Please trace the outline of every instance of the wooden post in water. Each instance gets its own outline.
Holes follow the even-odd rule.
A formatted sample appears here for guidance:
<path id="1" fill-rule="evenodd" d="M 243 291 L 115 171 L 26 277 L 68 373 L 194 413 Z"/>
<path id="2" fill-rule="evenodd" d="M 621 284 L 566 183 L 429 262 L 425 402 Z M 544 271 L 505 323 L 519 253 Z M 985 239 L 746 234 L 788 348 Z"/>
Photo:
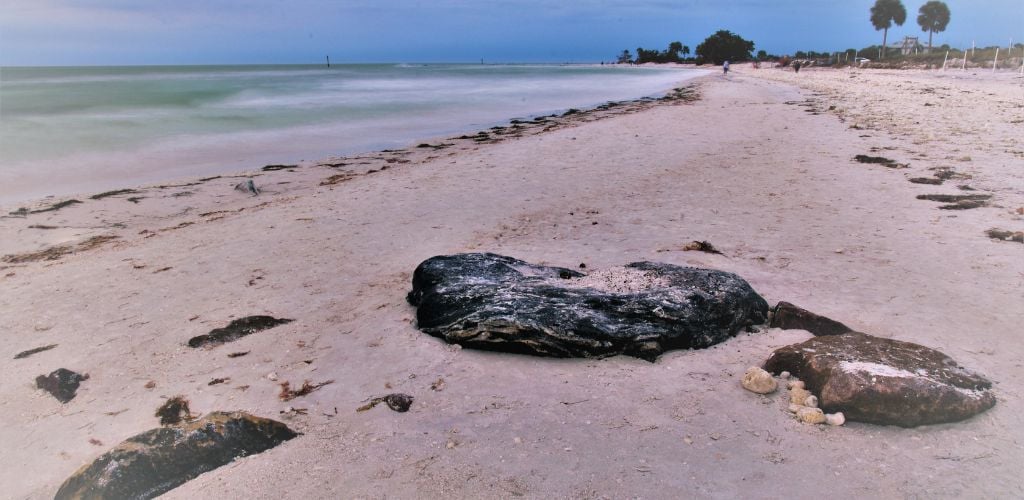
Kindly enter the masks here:
<path id="1" fill-rule="evenodd" d="M 330 67 L 330 62 L 329 55 L 327 55 L 326 58 L 326 64 L 329 69 Z"/>
<path id="2" fill-rule="evenodd" d="M 994 73 L 996 70 L 999 52 L 999 48 L 997 47 L 994 58 L 992 72 Z"/>

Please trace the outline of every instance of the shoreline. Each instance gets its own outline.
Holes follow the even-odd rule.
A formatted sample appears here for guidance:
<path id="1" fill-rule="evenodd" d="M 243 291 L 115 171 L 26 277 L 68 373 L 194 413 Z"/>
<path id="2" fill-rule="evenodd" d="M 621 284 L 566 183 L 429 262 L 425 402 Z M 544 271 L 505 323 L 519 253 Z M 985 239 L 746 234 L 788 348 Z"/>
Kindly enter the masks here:
<path id="1" fill-rule="evenodd" d="M 301 78 L 304 70 L 320 75 L 336 74 L 321 67 L 276 67 L 286 75 L 275 75 L 273 66 L 204 67 L 210 75 L 217 75 L 227 94 L 219 99 L 187 110 L 156 108 L 174 120 L 187 120 L 196 127 L 214 127 L 217 120 L 256 120 L 245 128 L 210 128 L 207 133 L 196 135 L 179 128 L 164 132 L 158 125 L 138 125 L 148 131 L 137 137 L 126 137 L 124 144 L 114 150 L 80 150 L 80 138 L 66 141 L 71 152 L 57 157 L 41 156 L 31 161 L 22 155 L 4 165 L 8 191 L 0 195 L 0 214 L 8 206 L 48 198 L 87 196 L 91 193 L 217 175 L 232 175 L 257 168 L 260 164 L 306 163 L 330 156 L 349 156 L 402 147 L 422 137 L 464 134 L 505 122 L 563 111 L 571 107 L 592 108 L 608 102 L 598 97 L 622 95 L 630 92 L 604 91 L 582 100 L 566 94 L 559 103 L 540 91 L 530 105 L 518 106 L 518 97 L 495 91 L 485 101 L 441 92 L 440 98 L 477 103 L 480 109 L 472 111 L 468 104 L 449 102 L 422 115 L 421 102 L 389 93 L 390 99 L 406 99 L 401 117 L 388 115 L 389 111 L 374 111 L 365 117 L 361 108 L 350 109 L 349 100 L 364 91 L 359 83 L 382 72 L 397 78 L 401 85 L 422 84 L 421 93 L 439 93 L 429 80 L 435 72 L 464 71 L 450 81 L 457 89 L 462 79 L 482 78 L 491 83 L 502 81 L 457 68 L 475 69 L 475 65 L 414 65 L 427 69 L 395 70 L 397 64 L 355 65 L 365 70 L 348 70 L 337 66 L 338 75 L 325 77 L 325 86 L 354 71 L 351 94 L 330 94 L 338 107 L 333 114 L 318 114 L 315 109 L 302 108 L 302 99 L 326 98 L 316 92 L 339 92 L 319 87 L 295 89 L 301 112 L 289 114 L 266 102 L 258 113 L 230 99 L 244 99 L 244 90 L 232 89 L 244 75 L 254 73 L 274 82 L 297 70 L 293 78 Z M 650 73 L 646 78 L 657 78 L 657 84 L 638 83 L 635 99 L 663 94 L 682 81 L 700 77 L 703 71 L 668 71 L 661 69 L 665 77 Z M 148 80 L 149 71 L 188 76 L 191 67 L 170 66 L 132 71 L 139 85 Z M 572 73 L 527 72 L 533 77 L 552 84 Z M 512 69 L 498 71 L 514 84 L 519 65 L 502 65 Z M 117 73 L 91 75 L 95 68 L 82 68 L 88 78 L 118 78 Z M 284 99 L 288 96 L 256 93 L 253 101 Z M 130 106 L 119 112 L 115 106 L 113 113 L 140 113 L 147 110 Z M 59 87 L 63 78 L 82 78 L 60 73 L 50 85 Z M 14 117 L 11 126 L 12 134 L 18 132 L 18 117 Z M 270 118 L 283 120 L 270 128 L 265 128 Z M 610 78 L 621 78 L 628 73 L 621 69 Z M 97 118 L 96 127 L 112 127 Z M 388 109 L 387 100 L 373 105 Z M 183 76 L 180 85 L 194 83 Z M 31 136 L 23 137 L 30 143 L 38 142 Z M 186 89 L 180 90 L 184 98 L 191 94 Z M 138 92 L 153 92 L 143 85 Z M 67 137 L 79 137 L 65 129 Z M 199 82 L 206 72 L 195 75 Z M 60 184 L 52 183 L 53 178 L 62 179 Z M 110 129 L 109 134 L 117 134 L 119 129 Z M 532 113 L 521 115 L 524 108 Z"/>
<path id="2" fill-rule="evenodd" d="M 429 146 L 351 156 L 320 167 L 274 168 L 254 178 L 265 193 L 254 197 L 232 190 L 241 179 L 224 177 L 111 196 L 23 218 L 0 218 L 0 256 L 71 246 L 56 259 L 0 264 L 0 309 L 0 346 L 10 355 L 54 343 L 58 347 L 0 366 L 0 440 L 13 450 L 1 461 L 0 480 L 14 497 L 48 498 L 72 472 L 127 437 L 157 426 L 152 412 L 170 397 L 184 394 L 196 413 L 235 409 L 283 421 L 304 435 L 263 453 L 242 458 L 169 491 L 167 498 L 262 496 L 297 497 L 661 497 L 912 496 L 940 498 L 1021 496 L 1024 485 L 1014 464 L 1024 462 L 1024 384 L 1018 375 L 1024 348 L 1018 337 L 1024 282 L 1023 244 L 986 238 L 989 227 L 1024 230 L 1024 192 L 1013 146 L 1017 108 L 1000 108 L 1018 89 L 988 80 L 952 82 L 927 75 L 802 71 L 797 75 L 742 68 L 696 80 L 701 99 L 637 106 L 636 112 L 575 114 L 522 131 L 429 142 Z M 643 260 L 718 269 L 740 275 L 772 305 L 783 299 L 867 333 L 932 346 L 993 380 L 998 401 L 993 409 L 963 422 L 907 429 L 850 422 L 841 427 L 814 427 L 792 420 L 785 391 L 762 397 L 742 389 L 739 378 L 776 348 L 810 339 L 807 331 L 770 329 L 738 335 L 711 349 L 667 352 L 652 363 L 632 358 L 554 359 L 455 348 L 415 329 L 415 310 L 406 302 L 412 271 L 427 257 L 461 252 L 493 252 L 533 262 L 596 271 Z M 295 320 L 219 348 L 191 349 L 187 340 L 255 313 Z M 64 405 L 31 386 L 32 377 L 60 367 L 90 374 L 75 399 Z M 983 207 L 949 210 L 919 195 L 961 193 L 960 184 L 991 196 Z M 387 391 L 416 397 L 408 413 L 356 409 Z M 987 122 L 988 142 L 964 146 L 944 139 L 956 129 Z M 335 382 L 287 403 L 279 400 L 280 382 Z M 709 241 L 722 255 L 688 250 L 690 241 Z M 857 162 L 857 155 L 884 156 L 889 164 Z M 881 90 L 876 102 L 862 103 L 861 95 Z M 944 184 L 916 184 L 914 178 L 936 178 Z"/>

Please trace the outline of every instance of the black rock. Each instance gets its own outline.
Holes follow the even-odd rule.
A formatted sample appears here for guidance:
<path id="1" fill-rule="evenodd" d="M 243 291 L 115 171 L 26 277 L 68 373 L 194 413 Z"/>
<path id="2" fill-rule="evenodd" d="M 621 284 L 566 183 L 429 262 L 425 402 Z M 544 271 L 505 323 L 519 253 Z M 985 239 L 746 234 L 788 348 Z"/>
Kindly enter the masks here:
<path id="1" fill-rule="evenodd" d="M 293 319 L 276 318 L 269 316 L 249 316 L 234 320 L 226 327 L 212 330 L 209 334 L 202 335 L 191 338 L 187 344 L 191 347 L 211 347 L 234 341 L 248 335 L 283 324 L 291 323 Z"/>
<path id="2" fill-rule="evenodd" d="M 116 498 L 149 499 L 167 492 L 203 473 L 227 464 L 239 457 L 263 452 L 298 435 L 282 423 L 240 412 L 215 412 L 199 420 L 178 426 L 156 428 L 131 437 L 76 472 L 62 484 L 54 499 L 111 499 Z"/>
<path id="3" fill-rule="evenodd" d="M 45 376 L 41 375 L 36 378 L 36 384 L 38 388 L 46 391 L 53 395 L 56 399 L 62 403 L 66 403 L 76 396 L 76 392 L 81 382 L 88 379 L 88 375 L 80 374 L 64 368 L 60 368 Z"/>
<path id="4" fill-rule="evenodd" d="M 650 262 L 632 263 L 616 272 L 598 271 L 588 276 L 571 269 L 534 265 L 512 258 L 493 254 L 475 253 L 433 257 L 418 265 L 408 301 L 417 308 L 418 327 L 426 333 L 466 347 L 557 357 L 600 357 L 625 354 L 651 360 L 669 349 L 704 348 L 721 342 L 747 326 L 765 322 L 769 306 L 742 278 L 726 272 Z"/>

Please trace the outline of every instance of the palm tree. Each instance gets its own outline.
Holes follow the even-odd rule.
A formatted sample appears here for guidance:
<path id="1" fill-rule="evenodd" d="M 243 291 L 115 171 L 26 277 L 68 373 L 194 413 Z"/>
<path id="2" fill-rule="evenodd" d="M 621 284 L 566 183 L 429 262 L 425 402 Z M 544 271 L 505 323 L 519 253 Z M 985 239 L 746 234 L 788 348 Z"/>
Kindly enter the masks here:
<path id="1" fill-rule="evenodd" d="M 916 22 L 921 26 L 922 30 L 929 33 L 929 40 L 928 47 L 930 52 L 932 48 L 932 34 L 935 32 L 941 32 L 945 30 L 950 20 L 950 10 L 944 2 L 932 0 L 924 4 L 919 10 L 919 14 Z"/>
<path id="2" fill-rule="evenodd" d="M 871 21 L 876 30 L 885 30 L 883 36 L 882 53 L 882 57 L 884 57 L 886 47 L 887 33 L 893 22 L 900 27 L 906 21 L 906 10 L 903 5 L 899 0 L 876 0 L 875 5 L 870 9 L 871 15 Z"/>

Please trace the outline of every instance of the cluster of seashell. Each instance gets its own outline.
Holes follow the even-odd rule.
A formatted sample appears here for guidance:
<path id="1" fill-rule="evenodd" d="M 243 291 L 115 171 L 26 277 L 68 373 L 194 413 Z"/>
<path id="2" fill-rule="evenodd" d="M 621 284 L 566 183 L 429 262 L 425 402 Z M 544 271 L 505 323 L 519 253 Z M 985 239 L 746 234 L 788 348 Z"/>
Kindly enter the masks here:
<path id="1" fill-rule="evenodd" d="M 844 413 L 825 414 L 818 406 L 818 398 L 805 388 L 804 382 L 794 379 L 790 380 L 790 372 L 782 372 L 779 377 L 784 380 L 789 380 L 787 387 L 790 391 L 790 401 L 789 410 L 796 415 L 797 419 L 803 422 L 811 424 L 825 424 L 839 426 L 845 423 Z M 750 367 L 744 375 L 741 384 L 745 389 L 758 394 L 770 394 L 777 390 L 778 384 L 769 372 L 759 367 Z"/>
<path id="2" fill-rule="evenodd" d="M 815 424 L 826 424 L 836 426 L 842 426 L 845 422 L 845 417 L 843 413 L 839 412 L 831 414 L 825 414 L 818 406 L 819 402 L 817 397 L 813 395 L 810 391 L 806 390 L 804 382 L 794 378 L 787 383 L 787 387 L 790 391 L 790 400 L 789 411 L 795 414 L 797 419 L 804 423 Z M 779 378 L 788 379 L 790 375 L 788 372 L 782 372 Z"/>

